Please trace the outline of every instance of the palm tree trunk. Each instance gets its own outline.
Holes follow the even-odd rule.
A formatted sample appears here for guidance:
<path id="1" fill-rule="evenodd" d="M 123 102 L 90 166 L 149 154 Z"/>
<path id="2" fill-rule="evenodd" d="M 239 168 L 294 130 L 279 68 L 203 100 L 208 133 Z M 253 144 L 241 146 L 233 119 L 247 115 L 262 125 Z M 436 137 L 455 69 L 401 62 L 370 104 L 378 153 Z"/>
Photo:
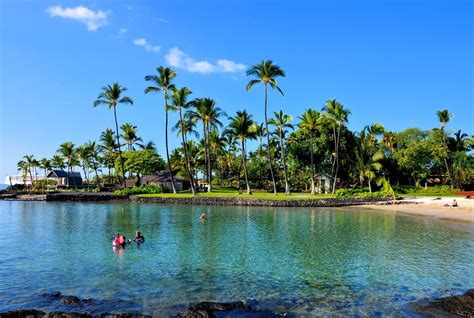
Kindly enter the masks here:
<path id="1" fill-rule="evenodd" d="M 247 194 L 252 194 L 252 192 L 250 188 L 246 166 L 246 158 L 245 143 L 245 139 L 241 137 L 242 156 L 242 159 L 244 171 L 244 173 L 246 184 L 247 190 Z"/>
<path id="2" fill-rule="evenodd" d="M 210 126 L 208 121 L 207 126 L 207 136 L 206 141 L 207 157 L 208 157 L 207 162 L 208 168 L 207 166 L 208 178 L 208 192 L 212 192 L 212 168 L 210 150 Z"/>
<path id="3" fill-rule="evenodd" d="M 32 167 L 28 166 L 29 175 L 30 175 L 31 191 L 33 190 L 33 179 L 32 175 L 31 168 Z"/>
<path id="4" fill-rule="evenodd" d="M 315 187 L 315 181 L 314 176 L 315 178 L 314 156 L 313 141 L 313 137 L 311 134 L 310 147 L 310 152 L 311 170 L 311 193 L 313 196 L 316 192 Z"/>
<path id="5" fill-rule="evenodd" d="M 339 146 L 340 132 L 340 128 L 338 128 L 337 133 L 337 138 L 335 156 L 335 161 L 336 165 L 335 170 L 333 184 L 332 194 L 336 193 L 335 192 L 337 182 L 337 178 L 339 165 Z"/>
<path id="6" fill-rule="evenodd" d="M 286 162 L 284 145 L 283 140 L 283 136 L 280 130 L 280 139 L 281 153 L 283 161 L 284 170 L 285 184 L 285 195 L 290 195 L 290 190 L 288 180 L 287 167 Z"/>
<path id="7" fill-rule="evenodd" d="M 446 169 L 448 176 L 449 179 L 451 184 L 451 188 L 454 188 L 454 184 L 453 179 L 451 175 L 451 174 L 447 159 L 448 155 L 448 150 L 446 140 L 445 131 L 444 133 L 444 129 L 442 126 L 443 140 L 443 144 L 446 154 L 444 161 Z"/>
<path id="8" fill-rule="evenodd" d="M 333 131 L 334 147 L 334 156 L 333 160 L 332 165 L 331 175 L 334 176 L 335 171 L 336 157 L 337 141 L 336 134 L 336 127 L 334 123 L 333 127 Z"/>
<path id="9" fill-rule="evenodd" d="M 184 124 L 182 116 L 181 108 L 179 108 L 179 113 L 181 125 L 182 125 L 181 130 L 181 135 L 183 144 L 183 148 L 185 157 L 185 167 L 187 172 L 190 179 L 191 187 L 192 194 L 195 196 L 196 192 L 193 175 L 192 175 L 190 167 L 190 162 L 188 157 L 187 144 L 185 134 L 185 132 L 183 128 Z"/>
<path id="10" fill-rule="evenodd" d="M 176 189 L 173 175 L 169 156 L 168 137 L 168 116 L 167 97 L 167 93 L 165 90 L 164 94 L 165 98 L 165 140 L 166 152 L 168 167 L 171 178 L 172 186 L 173 193 L 176 194 L 177 193 Z"/>
<path id="11" fill-rule="evenodd" d="M 114 116 L 116 128 L 116 134 L 117 144 L 119 152 L 119 156 L 122 173 L 123 178 L 121 178 L 118 174 L 119 182 L 120 183 L 122 183 L 122 187 L 125 187 L 125 175 L 124 164 L 121 149 L 119 136 L 119 132 L 117 116 L 116 111 L 116 106 L 114 106 Z"/>
<path id="12" fill-rule="evenodd" d="M 265 84 L 265 124 L 266 128 L 267 144 L 267 149 L 269 165 L 272 181 L 273 185 L 273 189 L 275 196 L 277 193 L 277 191 L 275 179 L 272 166 L 272 161 L 270 147 L 270 142 L 268 126 L 267 113 L 267 84 Z"/>
<path id="13" fill-rule="evenodd" d="M 240 177 L 243 163 L 243 159 L 242 157 L 239 163 L 238 173 L 237 176 L 238 178 L 237 183 L 237 187 L 240 192 L 241 188 L 240 183 L 241 179 Z"/>

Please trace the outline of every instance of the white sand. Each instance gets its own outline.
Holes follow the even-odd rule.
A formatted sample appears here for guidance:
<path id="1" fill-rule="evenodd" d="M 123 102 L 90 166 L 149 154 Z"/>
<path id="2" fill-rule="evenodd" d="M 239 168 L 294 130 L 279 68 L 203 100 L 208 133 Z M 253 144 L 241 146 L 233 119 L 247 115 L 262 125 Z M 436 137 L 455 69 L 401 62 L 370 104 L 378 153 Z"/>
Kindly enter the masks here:
<path id="1" fill-rule="evenodd" d="M 406 214 L 410 214 L 433 217 L 440 219 L 470 222 L 474 223 L 474 199 L 468 199 L 460 197 L 452 198 L 454 197 L 443 197 L 437 200 L 432 197 L 420 197 L 420 198 L 397 200 L 399 201 L 392 201 L 390 205 L 385 202 L 371 205 L 366 205 L 354 207 L 355 208 L 372 209 L 397 212 Z M 445 206 L 445 204 L 452 205 L 454 199 L 458 202 L 458 207 Z"/>

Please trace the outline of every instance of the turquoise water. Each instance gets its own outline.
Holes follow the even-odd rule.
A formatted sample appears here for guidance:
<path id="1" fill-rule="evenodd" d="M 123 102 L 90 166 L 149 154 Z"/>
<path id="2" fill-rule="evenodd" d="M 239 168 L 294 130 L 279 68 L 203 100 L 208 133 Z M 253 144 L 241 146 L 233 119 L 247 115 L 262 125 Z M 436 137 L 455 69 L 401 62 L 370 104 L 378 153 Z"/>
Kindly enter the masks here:
<path id="1" fill-rule="evenodd" d="M 344 315 L 413 315 L 405 303 L 427 297 L 437 297 L 461 292 L 474 287 L 474 275 L 471 267 L 474 262 L 474 231 L 471 225 L 449 223 L 427 218 L 403 216 L 384 212 L 360 212 L 325 209 L 163 206 L 157 205 L 14 202 L 0 201 L 0 311 L 24 308 L 36 308 L 46 310 L 78 310 L 51 300 L 49 294 L 56 292 L 95 300 L 79 309 L 95 313 L 110 311 L 136 311 L 163 316 L 180 311 L 190 304 L 201 301 L 227 301 L 244 300 L 257 309 L 288 313 L 294 316 L 310 316 L 334 313 Z M 147 240 L 139 248 L 133 245 L 115 252 L 110 244 L 113 232 L 122 232 L 131 237 L 138 227 Z M 209 219 L 201 222 L 199 216 L 204 211 Z"/>

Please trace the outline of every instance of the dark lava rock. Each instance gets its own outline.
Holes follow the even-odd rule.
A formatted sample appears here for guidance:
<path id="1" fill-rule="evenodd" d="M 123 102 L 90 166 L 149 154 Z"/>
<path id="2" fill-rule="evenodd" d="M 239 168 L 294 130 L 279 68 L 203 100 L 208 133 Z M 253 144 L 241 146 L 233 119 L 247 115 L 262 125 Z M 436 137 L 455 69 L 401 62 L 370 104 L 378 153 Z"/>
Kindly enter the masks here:
<path id="1" fill-rule="evenodd" d="M 73 305 L 79 305 L 83 302 L 78 297 L 74 296 L 65 296 L 61 298 L 61 302 L 62 304 Z"/>
<path id="2" fill-rule="evenodd" d="M 68 312 L 64 312 L 59 311 L 55 312 L 51 312 L 46 316 L 49 318 L 92 318 L 92 315 L 88 313 L 84 313 Z"/>
<path id="3" fill-rule="evenodd" d="M 178 318 L 215 318 L 214 311 L 225 312 L 233 310 L 238 309 L 248 312 L 252 311 L 251 307 L 246 305 L 241 301 L 228 303 L 206 302 L 202 302 L 190 307 L 186 310 L 177 314 L 171 317 Z"/>
<path id="4" fill-rule="evenodd" d="M 128 313 L 102 313 L 100 316 L 100 318 L 150 318 L 152 317 L 151 315 L 147 315 Z"/>
<path id="5" fill-rule="evenodd" d="M 43 317 L 47 313 L 38 310 L 32 309 L 22 309 L 24 310 L 11 311 L 3 313 L 0 313 L 0 317 L 3 318 L 18 318 L 22 317 L 35 318 Z"/>
<path id="6" fill-rule="evenodd" d="M 425 316 L 430 317 L 446 317 L 453 316 L 474 318 L 474 289 L 469 289 L 465 294 L 436 299 L 431 301 L 421 301 L 409 303 L 409 305 L 418 313 Z"/>

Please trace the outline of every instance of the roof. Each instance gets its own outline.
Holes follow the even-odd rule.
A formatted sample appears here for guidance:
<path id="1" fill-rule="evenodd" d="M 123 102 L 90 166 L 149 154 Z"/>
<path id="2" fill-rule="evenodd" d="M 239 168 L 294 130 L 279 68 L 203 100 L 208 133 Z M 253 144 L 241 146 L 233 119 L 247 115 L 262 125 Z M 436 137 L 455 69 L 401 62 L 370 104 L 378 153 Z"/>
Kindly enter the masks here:
<path id="1" fill-rule="evenodd" d="M 50 171 L 47 176 L 49 178 L 54 177 L 61 178 L 72 177 L 81 178 L 81 176 L 80 172 L 74 172 L 72 173 L 61 170 L 54 169 Z"/>
<path id="2" fill-rule="evenodd" d="M 146 175 L 141 177 L 141 182 L 143 183 L 158 182 L 171 182 L 171 175 L 169 171 L 168 170 L 164 170 L 157 173 L 158 174 Z M 187 180 L 186 178 L 179 176 L 173 176 L 175 181 L 179 181 L 183 182 Z"/>
<path id="3" fill-rule="evenodd" d="M 326 178 L 332 179 L 334 178 L 330 175 L 326 173 L 322 172 L 323 173 L 319 173 L 315 175 L 315 177 L 322 176 Z"/>

